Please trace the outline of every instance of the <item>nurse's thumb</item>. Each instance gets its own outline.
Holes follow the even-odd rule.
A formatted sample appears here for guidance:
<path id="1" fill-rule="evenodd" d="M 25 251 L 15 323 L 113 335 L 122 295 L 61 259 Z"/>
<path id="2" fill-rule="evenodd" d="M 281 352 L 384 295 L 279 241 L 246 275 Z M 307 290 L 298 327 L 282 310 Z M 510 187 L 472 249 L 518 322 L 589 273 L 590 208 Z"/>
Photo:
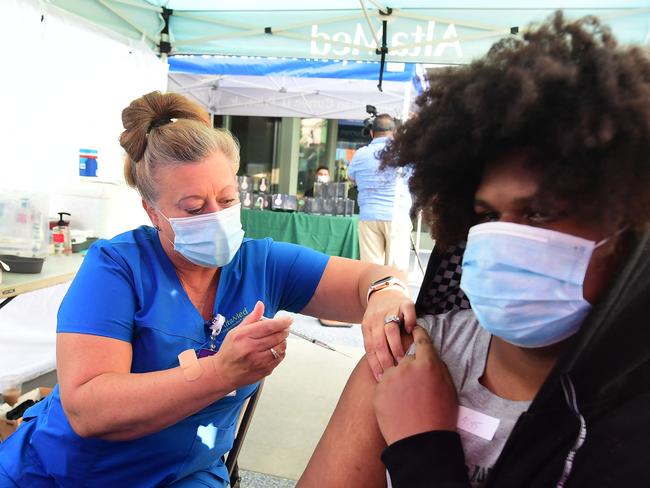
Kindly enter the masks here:
<path id="1" fill-rule="evenodd" d="M 265 308 L 263 301 L 257 301 L 253 309 L 250 314 L 248 314 L 242 322 L 241 325 L 245 325 L 257 322 L 261 320 L 263 316 Z"/>

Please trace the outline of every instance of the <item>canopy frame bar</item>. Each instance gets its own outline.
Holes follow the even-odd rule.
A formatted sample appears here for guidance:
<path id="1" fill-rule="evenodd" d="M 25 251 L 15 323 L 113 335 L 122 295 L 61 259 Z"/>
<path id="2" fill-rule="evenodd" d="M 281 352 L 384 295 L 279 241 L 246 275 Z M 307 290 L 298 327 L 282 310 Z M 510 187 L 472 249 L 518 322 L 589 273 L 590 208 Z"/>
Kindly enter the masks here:
<path id="1" fill-rule="evenodd" d="M 513 27 L 500 27 L 467 23 L 463 21 L 454 21 L 450 19 L 434 17 L 403 15 L 397 10 L 392 10 L 394 16 L 444 23 L 488 31 L 466 36 L 455 37 L 453 42 L 461 42 L 513 35 Z M 249 29 L 248 31 L 214 36 L 205 36 L 183 40 L 174 43 L 174 48 L 184 45 L 199 42 L 208 42 L 218 40 L 226 40 L 260 35 L 260 29 L 254 26 L 238 24 L 237 28 Z M 312 36 L 289 31 L 287 30 L 303 27 L 312 23 L 310 22 L 281 27 L 273 27 L 273 35 L 306 42 L 314 41 Z M 400 50 L 429 46 L 433 47 L 450 42 L 448 39 L 438 39 L 433 41 L 424 41 L 398 45 Z M 372 46 L 337 40 L 329 39 L 328 44 L 357 50 L 372 49 Z M 342 20 L 364 20 L 358 15 L 358 14 L 323 21 L 320 25 L 338 22 Z M 227 23 L 214 21 L 214 19 L 202 19 L 220 25 L 231 26 Z M 175 50 L 177 54 L 195 54 L 191 51 L 180 52 Z M 369 13 L 375 17 L 382 15 L 377 12 Z M 199 20 L 201 16 L 192 16 L 195 20 Z M 376 32 L 371 32 L 374 42 Z M 375 51 L 379 49 L 380 43 L 375 47 Z M 180 17 L 185 15 L 179 13 Z"/>
<path id="2" fill-rule="evenodd" d="M 122 14 L 114 5 L 110 5 L 111 0 L 96 0 L 97 3 L 121 19 L 127 24 L 133 28 L 143 36 L 150 40 L 153 43 L 157 45 L 158 43 L 158 36 L 150 33 L 142 27 L 137 25 L 131 21 L 128 17 Z"/>

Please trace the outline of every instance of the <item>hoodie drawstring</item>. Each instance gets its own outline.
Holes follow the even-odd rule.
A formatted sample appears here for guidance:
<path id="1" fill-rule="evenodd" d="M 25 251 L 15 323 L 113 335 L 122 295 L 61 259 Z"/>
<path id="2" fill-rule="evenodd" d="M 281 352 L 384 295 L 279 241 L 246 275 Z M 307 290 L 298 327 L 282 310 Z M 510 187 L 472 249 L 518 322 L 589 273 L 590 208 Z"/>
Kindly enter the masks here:
<path id="1" fill-rule="evenodd" d="M 586 422 L 578 408 L 574 385 L 568 375 L 562 375 L 560 379 L 566 402 L 573 414 L 578 418 L 580 425 L 578 436 L 574 444 L 566 456 L 562 475 L 557 484 L 557 488 L 564 488 L 566 482 L 572 470 L 575 456 L 577 452 L 583 444 L 586 437 L 587 431 Z"/>

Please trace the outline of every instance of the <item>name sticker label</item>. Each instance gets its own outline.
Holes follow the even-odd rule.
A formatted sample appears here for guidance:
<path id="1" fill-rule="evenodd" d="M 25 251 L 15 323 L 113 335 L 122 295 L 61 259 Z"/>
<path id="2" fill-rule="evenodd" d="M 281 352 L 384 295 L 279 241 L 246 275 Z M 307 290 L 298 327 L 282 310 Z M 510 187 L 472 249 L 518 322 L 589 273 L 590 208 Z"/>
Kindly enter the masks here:
<path id="1" fill-rule="evenodd" d="M 457 428 L 482 438 L 489 441 L 492 440 L 501 420 L 463 406 L 459 406 L 459 409 L 457 423 Z"/>

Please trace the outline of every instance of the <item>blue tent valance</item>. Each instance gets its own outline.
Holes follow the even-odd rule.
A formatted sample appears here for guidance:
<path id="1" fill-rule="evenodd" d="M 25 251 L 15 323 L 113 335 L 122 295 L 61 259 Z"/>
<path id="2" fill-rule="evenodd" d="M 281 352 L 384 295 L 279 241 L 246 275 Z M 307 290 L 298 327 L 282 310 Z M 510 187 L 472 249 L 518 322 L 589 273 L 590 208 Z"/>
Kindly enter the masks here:
<path id="1" fill-rule="evenodd" d="M 170 72 L 179 72 L 210 75 L 214 74 L 256 76 L 286 76 L 308 78 L 323 78 L 376 80 L 379 67 L 379 62 L 355 62 L 327 60 L 284 59 L 262 58 L 258 57 L 250 58 L 223 56 L 172 56 L 168 59 Z M 403 82 L 412 80 L 416 75 L 416 65 L 412 63 L 390 63 L 385 67 L 384 80 L 389 81 Z"/>

